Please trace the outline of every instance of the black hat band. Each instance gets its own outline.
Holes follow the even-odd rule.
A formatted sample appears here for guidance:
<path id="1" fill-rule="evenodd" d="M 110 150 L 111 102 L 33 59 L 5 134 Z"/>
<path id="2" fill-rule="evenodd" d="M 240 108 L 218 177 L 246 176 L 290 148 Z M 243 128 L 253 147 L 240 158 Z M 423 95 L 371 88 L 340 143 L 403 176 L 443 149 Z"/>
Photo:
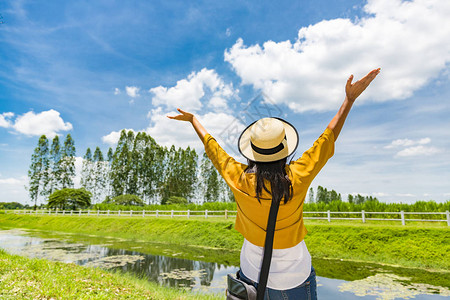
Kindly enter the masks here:
<path id="1" fill-rule="evenodd" d="M 265 155 L 271 155 L 279 152 L 284 149 L 284 146 L 283 141 L 286 140 L 286 135 L 283 140 L 278 146 L 271 148 L 268 149 L 260 148 L 255 145 L 250 141 L 251 146 L 254 151 L 260 154 Z"/>

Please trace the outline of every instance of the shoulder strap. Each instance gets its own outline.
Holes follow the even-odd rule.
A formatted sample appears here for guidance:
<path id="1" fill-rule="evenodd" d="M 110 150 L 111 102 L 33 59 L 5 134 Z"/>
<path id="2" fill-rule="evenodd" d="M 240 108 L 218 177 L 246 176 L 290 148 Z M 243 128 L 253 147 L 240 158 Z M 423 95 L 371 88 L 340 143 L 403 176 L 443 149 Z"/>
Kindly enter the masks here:
<path id="1" fill-rule="evenodd" d="M 273 249 L 273 244 L 275 228 L 276 220 L 277 215 L 279 207 L 279 202 L 275 204 L 275 201 L 272 201 L 270 209 L 267 227 L 262 265 L 260 272 L 260 274 L 257 291 L 257 300 L 263 300 L 268 278 Z"/>

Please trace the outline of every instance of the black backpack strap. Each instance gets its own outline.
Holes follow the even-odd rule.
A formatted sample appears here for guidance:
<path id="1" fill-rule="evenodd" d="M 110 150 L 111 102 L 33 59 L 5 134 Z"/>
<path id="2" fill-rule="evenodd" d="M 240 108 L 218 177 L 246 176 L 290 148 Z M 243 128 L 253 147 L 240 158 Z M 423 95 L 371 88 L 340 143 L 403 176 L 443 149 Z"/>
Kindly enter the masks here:
<path id="1" fill-rule="evenodd" d="M 267 227 L 265 242 L 263 259 L 262 266 L 260 272 L 259 280 L 257 290 L 257 300 L 263 300 L 264 298 L 265 291 L 267 284 L 269 272 L 273 249 L 273 244 L 275 228 L 276 220 L 279 207 L 279 202 L 272 201 L 270 209 Z"/>

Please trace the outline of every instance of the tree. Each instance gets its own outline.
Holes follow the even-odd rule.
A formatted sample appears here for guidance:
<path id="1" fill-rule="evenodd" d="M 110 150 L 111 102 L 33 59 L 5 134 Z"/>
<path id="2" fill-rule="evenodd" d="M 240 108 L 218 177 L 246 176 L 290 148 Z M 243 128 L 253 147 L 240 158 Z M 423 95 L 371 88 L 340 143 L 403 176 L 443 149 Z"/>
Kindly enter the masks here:
<path id="1" fill-rule="evenodd" d="M 111 165 L 110 177 L 112 190 L 112 195 L 117 196 L 126 193 L 128 174 L 128 168 L 129 154 L 127 142 L 127 134 L 125 130 L 122 130 L 116 149 L 114 153 L 113 158 Z"/>
<path id="2" fill-rule="evenodd" d="M 80 183 L 82 187 L 91 192 L 91 194 L 94 189 L 93 178 L 93 169 L 92 154 L 90 148 L 87 148 L 85 156 L 83 158 L 82 166 Z"/>
<path id="3" fill-rule="evenodd" d="M 60 167 L 61 169 L 61 188 L 70 188 L 74 186 L 73 179 L 75 176 L 75 158 L 76 152 L 74 142 L 70 134 L 67 134 L 62 151 Z"/>
<path id="4" fill-rule="evenodd" d="M 48 172 L 48 140 L 46 136 L 42 135 L 39 140 L 37 146 L 34 151 L 32 155 L 30 168 L 28 172 L 29 182 L 28 190 L 29 192 L 30 198 L 34 204 L 34 210 L 37 206 L 37 200 L 40 195 L 46 194 L 47 190 L 44 189 L 44 186 L 48 185 L 48 178 L 46 173 Z"/>
<path id="5" fill-rule="evenodd" d="M 94 189 L 92 193 L 93 193 L 93 202 L 96 203 L 100 201 L 101 197 L 107 195 L 107 187 L 108 167 L 109 163 L 104 161 L 104 157 L 99 147 L 97 146 L 94 152 L 92 163 L 92 173 L 93 185 Z"/>
<path id="6" fill-rule="evenodd" d="M 123 195 L 117 196 L 112 199 L 111 198 L 111 202 L 118 205 L 137 206 L 143 206 L 144 204 L 143 200 L 138 197 L 137 195 L 125 194 Z"/>
<path id="7" fill-rule="evenodd" d="M 205 202 L 209 202 L 218 201 L 221 188 L 221 186 L 218 174 L 214 166 L 205 152 L 204 151 L 202 158 L 200 168 L 200 189 L 202 194 L 201 196 Z"/>
<path id="8" fill-rule="evenodd" d="M 50 161 L 51 177 L 49 189 L 49 194 L 52 194 L 54 190 L 58 189 L 61 185 L 60 178 L 61 180 L 61 153 L 59 137 L 57 134 L 53 139 L 52 144 L 50 150 Z"/>
<path id="9" fill-rule="evenodd" d="M 314 203 L 314 192 L 312 186 L 309 190 L 309 198 L 308 202 L 310 203 Z"/>
<path id="10" fill-rule="evenodd" d="M 83 188 L 78 189 L 68 188 L 64 188 L 60 190 L 57 190 L 50 195 L 48 205 L 49 208 L 57 208 L 62 210 L 69 209 L 74 210 L 82 208 L 86 208 L 90 206 L 91 193 Z"/>
<path id="11" fill-rule="evenodd" d="M 352 204 L 354 203 L 354 199 L 353 195 L 349 194 L 348 195 L 348 201 L 351 205 Z"/>
<path id="12" fill-rule="evenodd" d="M 172 204 L 188 204 L 188 200 L 186 198 L 174 196 L 171 196 L 167 201 L 165 204 L 169 205 Z"/>

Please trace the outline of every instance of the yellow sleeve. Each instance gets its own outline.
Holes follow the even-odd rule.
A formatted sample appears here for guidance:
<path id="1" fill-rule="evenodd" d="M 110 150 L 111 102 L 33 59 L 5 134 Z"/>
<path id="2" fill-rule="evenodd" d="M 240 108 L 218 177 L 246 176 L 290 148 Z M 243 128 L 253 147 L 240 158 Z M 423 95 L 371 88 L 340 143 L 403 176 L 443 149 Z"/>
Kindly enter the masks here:
<path id="1" fill-rule="evenodd" d="M 290 169 L 292 173 L 293 177 L 294 183 L 305 185 L 308 187 L 316 176 L 326 163 L 328 159 L 332 157 L 334 153 L 334 149 L 335 141 L 333 130 L 326 128 L 322 135 L 315 141 L 312 147 L 305 152 L 303 154 L 299 159 L 290 163 Z"/>
<path id="2" fill-rule="evenodd" d="M 204 138 L 205 151 L 207 155 L 219 173 L 230 187 L 236 186 L 240 176 L 245 169 L 246 169 L 247 165 L 238 162 L 232 157 L 226 153 L 213 137 L 208 133 Z"/>

